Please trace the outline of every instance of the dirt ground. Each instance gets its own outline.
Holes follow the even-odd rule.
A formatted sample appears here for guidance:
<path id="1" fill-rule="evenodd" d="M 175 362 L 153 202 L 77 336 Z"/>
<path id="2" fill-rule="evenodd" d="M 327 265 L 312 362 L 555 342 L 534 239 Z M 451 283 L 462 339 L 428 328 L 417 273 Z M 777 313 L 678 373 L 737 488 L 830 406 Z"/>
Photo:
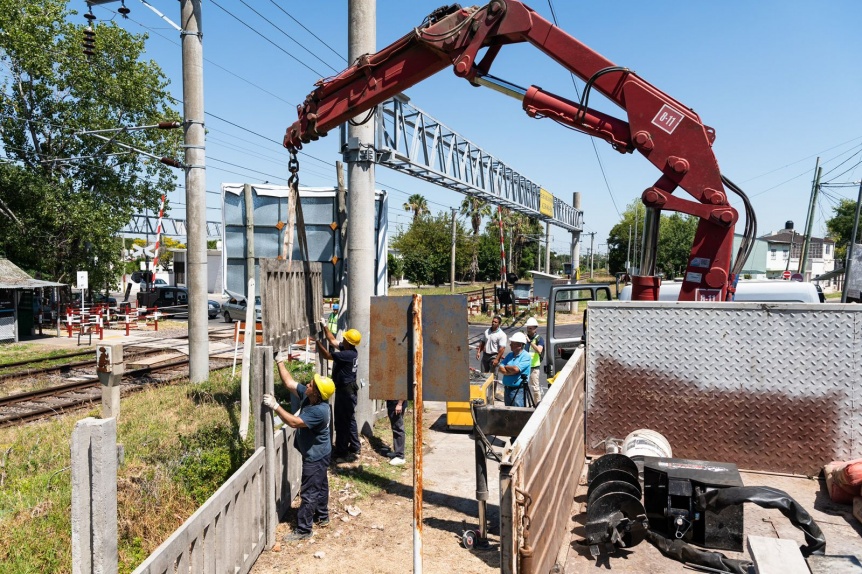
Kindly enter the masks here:
<path id="1" fill-rule="evenodd" d="M 377 494 L 358 500 L 351 485 L 330 492 L 330 526 L 316 529 L 312 540 L 296 543 L 279 542 L 271 551 L 264 551 L 251 570 L 251 574 L 308 574 L 352 571 L 358 573 L 393 574 L 413 571 L 413 468 L 409 463 Z M 499 571 L 500 563 L 497 533 L 498 509 L 496 504 L 488 504 L 488 515 L 491 526 L 489 537 L 492 546 L 486 550 L 467 550 L 461 544 L 461 536 L 465 529 L 476 529 L 478 504 L 475 499 L 474 443 L 465 432 L 448 432 L 445 423 L 445 403 L 426 403 L 423 465 L 424 491 L 422 544 L 423 548 L 423 571 L 430 573 L 488 574 Z M 388 464 L 388 460 L 363 441 L 363 453 L 358 461 L 349 465 L 358 473 L 366 466 Z M 497 501 L 496 469 L 489 460 L 490 500 Z M 278 541 L 291 531 L 292 523 L 281 523 L 278 527 Z M 378 446 L 378 438 L 387 445 L 391 437 L 384 433 L 372 441 L 372 446 Z"/>

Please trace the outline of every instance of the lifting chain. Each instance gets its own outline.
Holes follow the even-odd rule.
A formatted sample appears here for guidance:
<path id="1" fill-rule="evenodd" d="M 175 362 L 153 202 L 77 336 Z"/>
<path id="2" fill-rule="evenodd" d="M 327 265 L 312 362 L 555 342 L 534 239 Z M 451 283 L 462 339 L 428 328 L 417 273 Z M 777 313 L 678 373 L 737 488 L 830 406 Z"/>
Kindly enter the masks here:
<path id="1" fill-rule="evenodd" d="M 299 163 L 296 150 L 290 150 L 290 158 L 288 164 L 288 169 L 291 175 L 288 179 L 288 187 L 298 193 L 299 187 Z"/>
<path id="2" fill-rule="evenodd" d="M 523 543 L 519 548 L 520 566 L 518 571 L 527 574 L 531 574 L 533 570 L 533 559 L 534 549 L 530 542 L 530 528 L 531 524 L 530 507 L 533 501 L 529 493 L 521 488 L 515 487 L 515 501 L 517 505 L 523 507 L 521 515 L 521 523 L 520 527 Z"/>

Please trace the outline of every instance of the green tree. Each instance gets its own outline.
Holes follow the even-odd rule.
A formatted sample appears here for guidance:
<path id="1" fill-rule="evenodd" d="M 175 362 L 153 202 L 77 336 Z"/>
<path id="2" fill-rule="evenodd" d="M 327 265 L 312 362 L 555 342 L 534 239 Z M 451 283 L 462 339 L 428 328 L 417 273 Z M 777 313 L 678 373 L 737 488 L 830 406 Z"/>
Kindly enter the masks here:
<path id="1" fill-rule="evenodd" d="M 415 223 L 419 217 L 430 213 L 426 199 L 420 194 L 413 194 L 408 197 L 408 200 L 403 205 L 404 210 L 413 213 L 413 223 Z"/>
<path id="2" fill-rule="evenodd" d="M 393 248 L 398 249 L 401 254 L 404 267 L 404 277 L 416 285 L 429 284 L 438 285 L 449 282 L 451 254 L 451 214 L 441 211 L 436 217 L 419 217 L 404 231 L 397 234 L 392 241 Z M 471 246 L 462 223 L 456 222 L 456 278 L 461 277 L 467 272 L 471 255 Z"/>
<path id="3" fill-rule="evenodd" d="M 0 146 L 6 161 L 0 164 L 0 250 L 25 269 L 62 281 L 69 281 L 77 270 L 89 270 L 91 284 L 100 286 L 114 282 L 121 272 L 121 244 L 116 238 L 133 213 L 157 206 L 160 194 L 173 190 L 176 172 L 163 164 L 80 131 L 149 125 L 180 118 L 167 104 L 167 81 L 156 63 L 141 60 L 145 37 L 132 35 L 112 23 L 96 25 L 95 54 L 88 59 L 82 52 L 83 27 L 68 20 L 73 14 L 62 0 L 0 0 L 0 137 Z M 137 130 L 116 135 L 115 141 L 161 156 L 175 156 L 179 151 L 180 130 Z"/>
<path id="4" fill-rule="evenodd" d="M 693 216 L 688 216 L 675 212 L 668 215 L 662 215 L 657 250 L 657 268 L 666 278 L 671 279 L 682 276 L 687 266 L 699 219 Z"/>
<path id="5" fill-rule="evenodd" d="M 404 268 L 402 260 L 391 253 L 387 253 L 387 257 L 388 285 L 391 286 L 394 280 L 399 279 L 402 275 L 404 271 Z"/>
<path id="6" fill-rule="evenodd" d="M 666 277 L 673 277 L 682 274 L 686 268 L 699 218 L 674 212 L 661 215 L 656 262 L 658 272 L 664 273 Z M 645 208 L 638 198 L 630 204 L 623 213 L 621 221 L 612 228 L 608 237 L 608 264 L 610 274 L 625 271 L 626 258 L 631 252 L 631 266 L 637 268 L 640 263 L 638 256 L 641 250 L 643 223 Z"/>
<path id="7" fill-rule="evenodd" d="M 837 206 L 833 207 L 833 217 L 826 221 L 826 225 L 830 236 L 835 242 L 835 260 L 843 261 L 846 257 L 847 251 L 852 233 L 856 210 L 856 202 L 848 199 L 842 199 Z M 860 241 L 857 235 L 856 242 Z"/>
<path id="8" fill-rule="evenodd" d="M 469 216 L 473 235 L 472 240 L 472 247 L 471 260 L 469 272 L 471 282 L 475 282 L 477 276 L 479 272 L 478 255 L 478 238 L 481 231 L 481 224 L 483 217 L 490 217 L 491 213 L 491 206 L 478 198 L 470 196 L 465 198 L 462 202 L 459 209 L 461 214 Z"/>

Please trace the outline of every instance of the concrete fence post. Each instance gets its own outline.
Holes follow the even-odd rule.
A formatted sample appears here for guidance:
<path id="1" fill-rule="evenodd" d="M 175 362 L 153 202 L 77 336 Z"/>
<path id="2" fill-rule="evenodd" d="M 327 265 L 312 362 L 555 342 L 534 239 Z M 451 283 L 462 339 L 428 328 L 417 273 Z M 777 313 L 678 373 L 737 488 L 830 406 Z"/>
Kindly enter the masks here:
<path id="1" fill-rule="evenodd" d="M 77 422 L 72 435 L 71 452 L 72 507 L 71 512 L 72 534 L 72 574 L 116 574 L 118 569 L 117 528 L 117 452 L 116 439 L 117 433 L 116 418 L 103 419 L 87 418 Z"/>
<path id="2" fill-rule="evenodd" d="M 125 367 L 123 349 L 123 344 L 99 344 L 96 352 L 97 374 L 102 386 L 102 419 L 119 418 L 120 412 L 120 389 Z"/>
<path id="3" fill-rule="evenodd" d="M 273 353 L 273 346 L 257 346 L 253 349 L 255 353 L 254 370 L 251 387 L 252 404 L 255 423 L 255 448 L 265 447 L 265 461 L 264 514 L 266 538 L 266 548 L 271 549 L 276 541 L 276 530 L 278 521 L 276 485 L 276 469 L 277 465 L 274 441 L 273 417 L 269 409 L 261 408 L 262 397 L 264 393 L 274 394 Z"/>

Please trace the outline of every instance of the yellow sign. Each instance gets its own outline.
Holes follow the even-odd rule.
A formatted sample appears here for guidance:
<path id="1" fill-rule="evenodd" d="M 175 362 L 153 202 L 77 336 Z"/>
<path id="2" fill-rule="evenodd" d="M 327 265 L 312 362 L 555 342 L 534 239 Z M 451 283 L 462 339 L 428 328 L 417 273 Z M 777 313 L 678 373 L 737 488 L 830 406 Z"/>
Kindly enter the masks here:
<path id="1" fill-rule="evenodd" d="M 549 192 L 544 189 L 540 189 L 540 213 L 549 217 L 554 217 L 554 196 Z"/>

